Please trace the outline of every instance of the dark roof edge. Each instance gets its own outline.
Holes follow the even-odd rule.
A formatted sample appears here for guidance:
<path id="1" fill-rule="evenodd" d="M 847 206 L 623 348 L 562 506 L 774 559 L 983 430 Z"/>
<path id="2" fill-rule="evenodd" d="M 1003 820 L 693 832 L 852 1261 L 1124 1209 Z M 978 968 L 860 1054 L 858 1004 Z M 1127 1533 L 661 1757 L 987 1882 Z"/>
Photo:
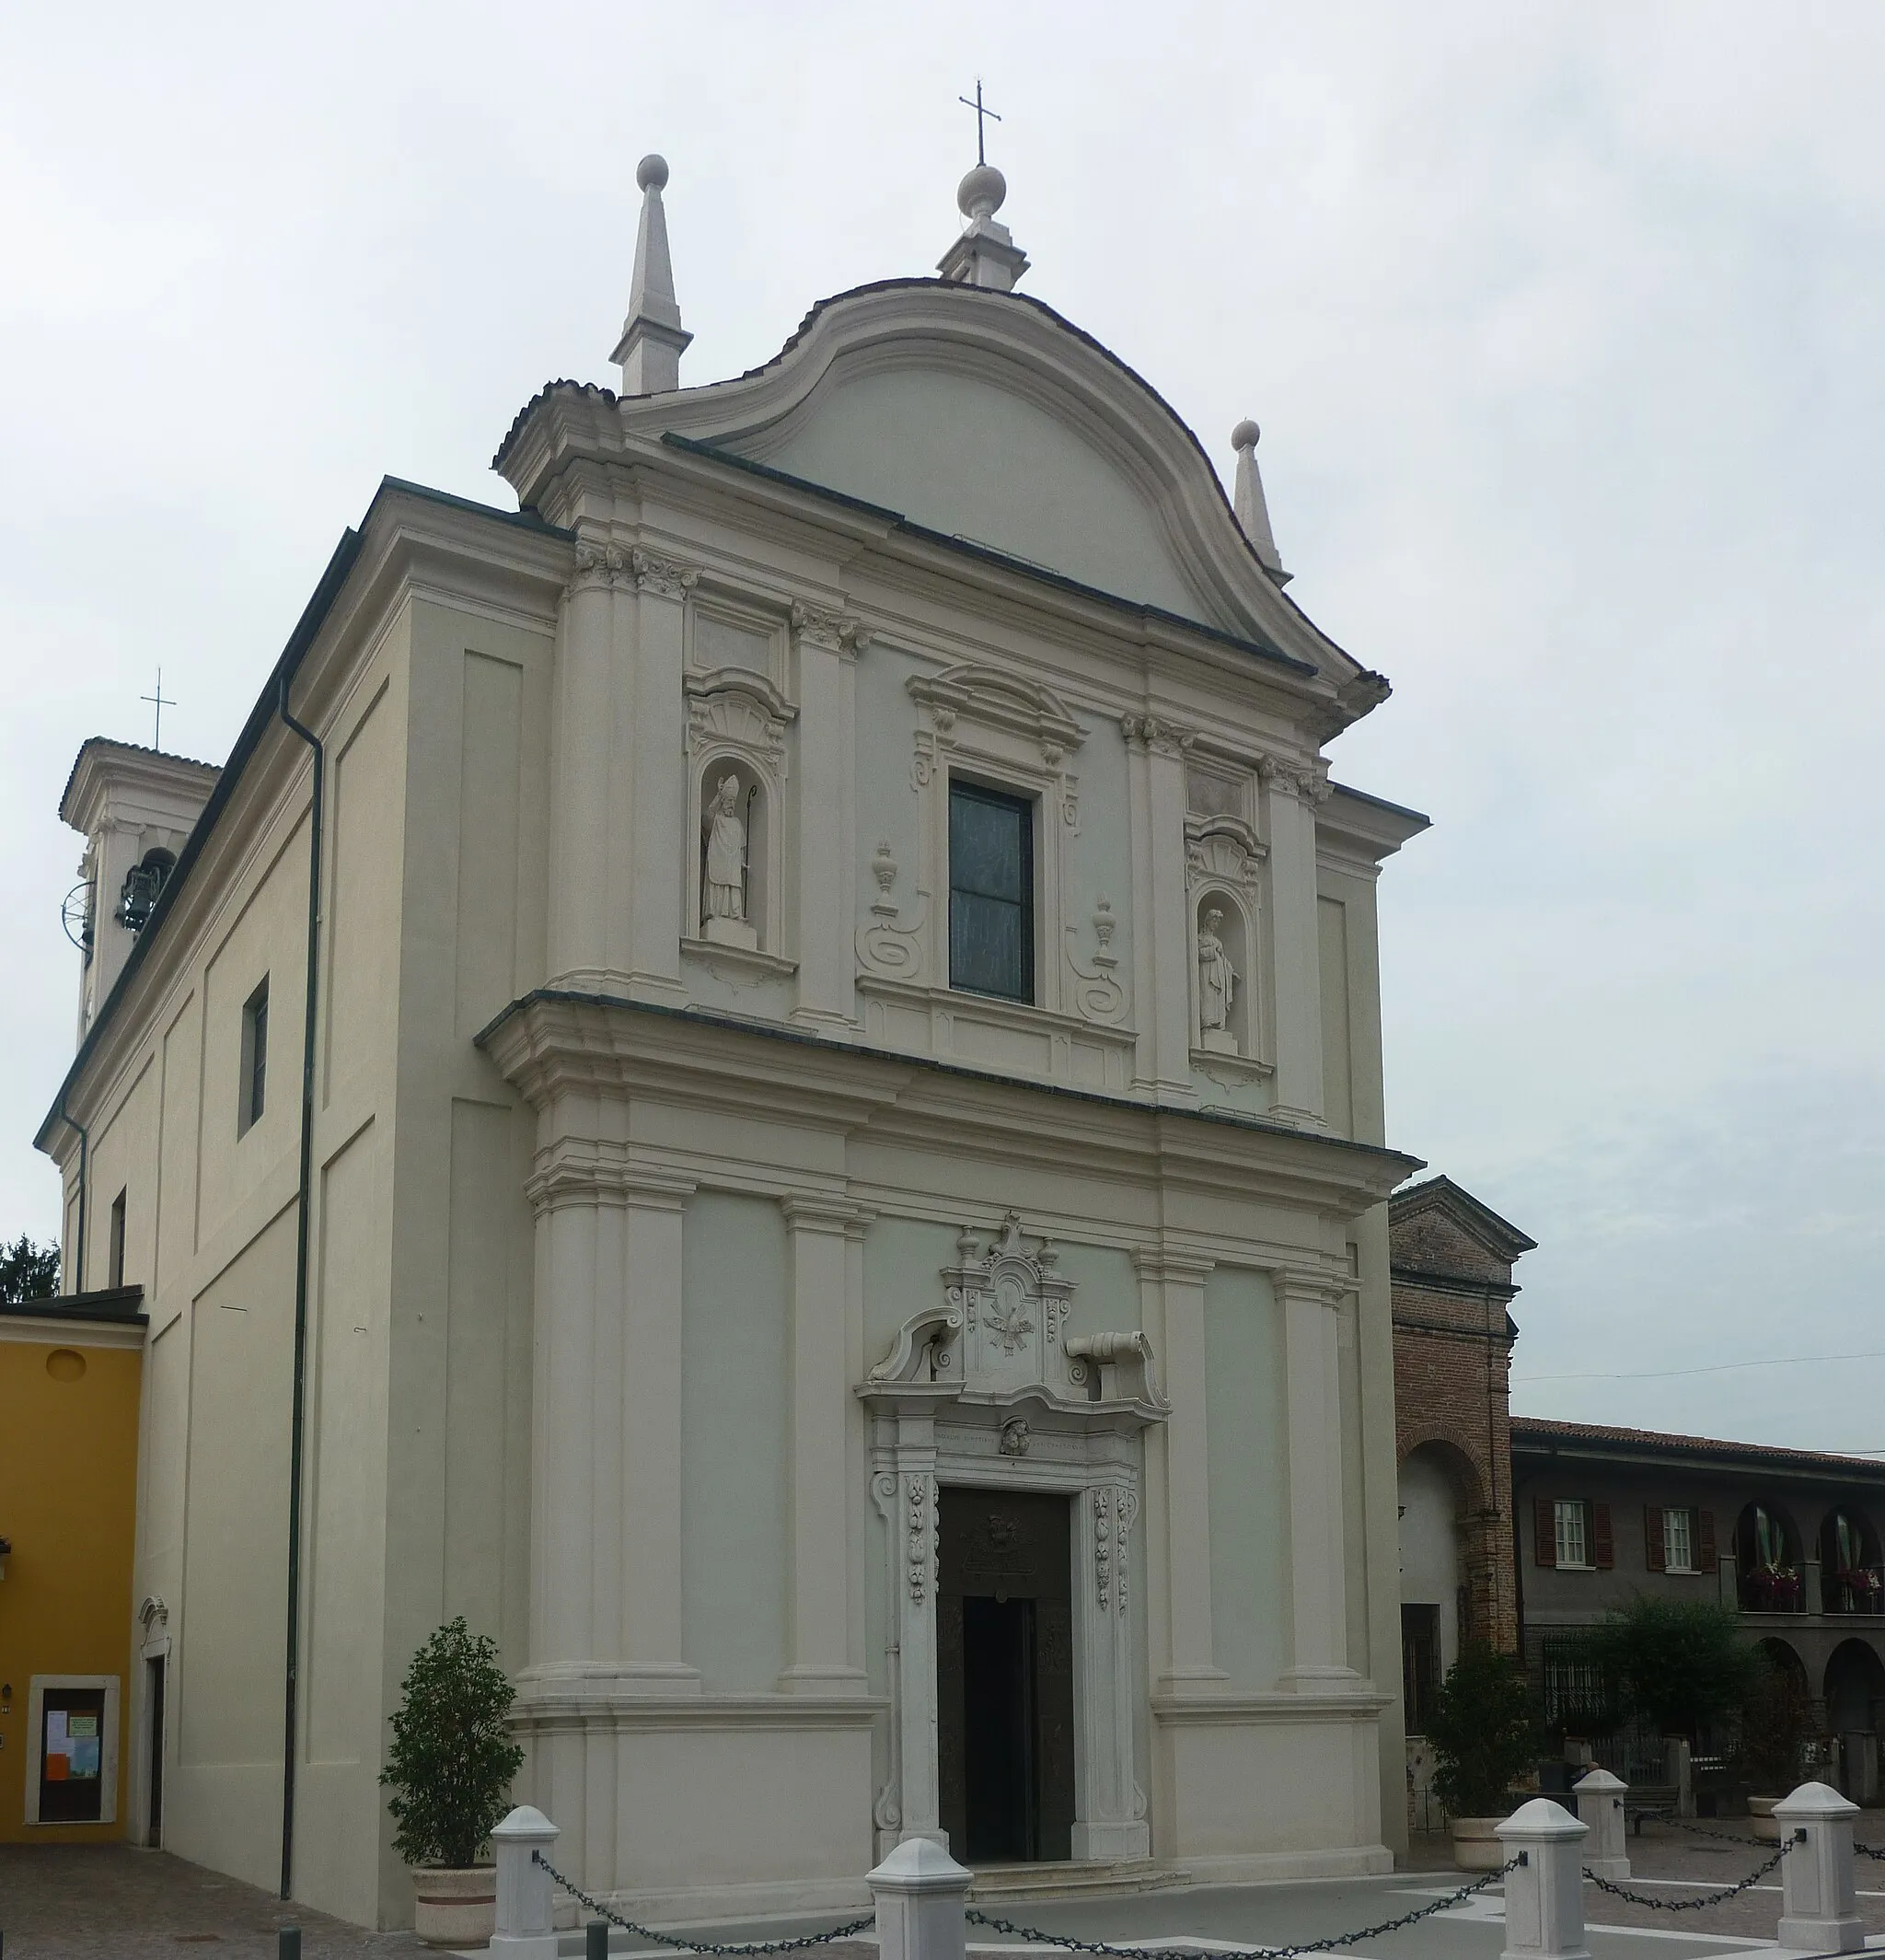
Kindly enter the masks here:
<path id="1" fill-rule="evenodd" d="M 383 478 L 358 526 L 344 530 L 240 732 L 146 924 L 139 934 L 113 986 L 84 1038 L 35 1137 L 35 1147 L 44 1150 L 68 1095 L 81 1076 L 154 943 L 271 723 L 275 720 L 281 683 L 292 679 L 328 616 L 359 555 L 367 526 L 387 493 L 402 493 L 545 535 L 569 539 L 573 534 L 549 524 L 535 512 L 508 512 L 389 476 Z"/>
<path id="2" fill-rule="evenodd" d="M 1344 783 L 1331 781 L 1330 785 L 1335 794 L 1399 817 L 1416 824 L 1422 829 L 1433 827 L 1433 818 L 1427 814 Z"/>
<path id="3" fill-rule="evenodd" d="M 1534 1447 L 1553 1443 L 1610 1455 L 1651 1455 L 1736 1458 L 1763 1467 L 1792 1467 L 1806 1470 L 1863 1472 L 1885 1479 L 1885 1462 L 1834 1454 L 1670 1433 L 1572 1423 L 1514 1414 L 1510 1419 L 1511 1445 L 1515 1454 L 1528 1442 Z"/>
<path id="4" fill-rule="evenodd" d="M 1397 1189 L 1390 1200 L 1391 1209 L 1404 1209 L 1410 1200 L 1419 1198 L 1451 1198 L 1470 1221 L 1513 1247 L 1512 1258 L 1537 1247 L 1536 1242 L 1445 1174 L 1441 1173 Z"/>
<path id="5" fill-rule="evenodd" d="M 144 1289 L 140 1284 L 14 1302 L 0 1303 L 0 1316 L 53 1318 L 119 1325 L 144 1325 L 148 1317 L 142 1306 Z"/>
<path id="6" fill-rule="evenodd" d="M 698 1024 L 782 1042 L 971 1081 L 989 1083 L 1141 1116 L 1199 1121 L 1405 1163 L 1418 1163 L 1404 1153 L 1347 1138 L 1314 1133 L 1237 1113 L 1139 1102 L 1130 1098 L 975 1068 L 945 1061 L 836 1039 L 801 1028 L 781 1026 L 701 1008 L 637 1001 L 572 990 L 538 987 L 507 1004 L 472 1038 L 480 1050 L 506 1021 L 538 1003 L 606 1007 Z"/>
<path id="7" fill-rule="evenodd" d="M 1047 568 L 961 536 L 934 530 L 896 511 L 764 464 L 671 430 L 663 432 L 662 443 L 873 517 L 905 534 L 1103 605 L 1191 632 L 1310 678 L 1322 678 L 1319 668 L 1275 648 L 1152 605 L 1095 587 Z"/>

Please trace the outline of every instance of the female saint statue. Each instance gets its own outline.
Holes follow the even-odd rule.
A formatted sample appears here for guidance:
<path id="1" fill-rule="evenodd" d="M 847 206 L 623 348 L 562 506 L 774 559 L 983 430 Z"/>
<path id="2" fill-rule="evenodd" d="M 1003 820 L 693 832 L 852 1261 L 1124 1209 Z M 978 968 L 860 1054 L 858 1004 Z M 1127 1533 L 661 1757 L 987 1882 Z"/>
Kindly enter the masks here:
<path id="1" fill-rule="evenodd" d="M 739 778 L 730 773 L 721 780 L 705 824 L 705 866 L 704 917 L 741 922 L 746 918 L 745 889 L 746 836 L 739 813 Z"/>
<path id="2" fill-rule="evenodd" d="M 1229 1017 L 1238 979 L 1220 933 L 1224 914 L 1215 908 L 1206 914 L 1197 937 L 1200 1018 L 1204 1047 L 1229 1049 L 1235 1044 L 1229 1028 Z"/>

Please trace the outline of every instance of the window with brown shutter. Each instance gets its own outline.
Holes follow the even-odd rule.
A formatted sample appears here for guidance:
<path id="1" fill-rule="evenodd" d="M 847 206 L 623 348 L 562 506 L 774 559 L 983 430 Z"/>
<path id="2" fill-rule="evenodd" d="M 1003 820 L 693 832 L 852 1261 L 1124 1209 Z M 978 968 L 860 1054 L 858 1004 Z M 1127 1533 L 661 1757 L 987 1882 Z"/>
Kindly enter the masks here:
<path id="1" fill-rule="evenodd" d="M 1539 1568 L 1555 1568 L 1556 1563 L 1555 1512 L 1555 1499 L 1541 1496 L 1534 1499 L 1534 1560 Z"/>
<path id="2" fill-rule="evenodd" d="M 1645 1505 L 1644 1523 L 1647 1570 L 1653 1572 L 1665 1571 L 1667 1567 L 1663 1509 L 1655 1505 Z"/>
<path id="3" fill-rule="evenodd" d="M 1697 1571 L 1704 1573 L 1715 1573 L 1718 1568 L 1714 1513 L 1709 1510 L 1703 1509 L 1696 1512 L 1696 1548 L 1695 1561 Z"/>
<path id="4" fill-rule="evenodd" d="M 1613 1566 L 1613 1547 L 1610 1506 L 1604 1502 L 1599 1502 L 1591 1503 L 1592 1529 L 1592 1564 L 1595 1570 L 1611 1570 Z"/>

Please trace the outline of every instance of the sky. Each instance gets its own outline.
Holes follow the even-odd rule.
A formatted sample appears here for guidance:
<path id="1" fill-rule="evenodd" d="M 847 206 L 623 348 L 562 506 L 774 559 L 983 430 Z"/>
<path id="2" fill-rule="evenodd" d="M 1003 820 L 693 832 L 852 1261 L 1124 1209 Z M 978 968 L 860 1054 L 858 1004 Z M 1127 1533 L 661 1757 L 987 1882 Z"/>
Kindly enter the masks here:
<path id="1" fill-rule="evenodd" d="M 94 732 L 145 743 L 161 666 L 165 748 L 221 760 L 337 539 L 388 473 L 511 507 L 488 461 L 518 408 L 549 377 L 608 381 L 631 268 L 638 157 L 659 149 L 693 384 L 768 359 L 817 297 L 874 278 L 929 272 L 954 234 L 978 75 L 1032 292 L 1150 377 L 1230 475 L 1232 426 L 1251 414 L 1291 597 L 1395 690 L 1330 750 L 1336 778 L 1430 812 L 1436 826 L 1388 864 L 1381 888 L 1389 1134 L 1540 1241 L 1520 1266 L 1515 1409 L 1885 1456 L 1885 1259 L 1879 727 L 1885 704 L 1885 7 L 1858 4 L 1239 4 L 639 6 L 332 0 L 319 8 L 100 5 L 11 9 L 0 28 L 0 1234 L 56 1232 L 56 1175 L 30 1143 L 73 1050 L 78 963 L 58 923 L 81 845 L 55 811 L 75 750 Z"/>

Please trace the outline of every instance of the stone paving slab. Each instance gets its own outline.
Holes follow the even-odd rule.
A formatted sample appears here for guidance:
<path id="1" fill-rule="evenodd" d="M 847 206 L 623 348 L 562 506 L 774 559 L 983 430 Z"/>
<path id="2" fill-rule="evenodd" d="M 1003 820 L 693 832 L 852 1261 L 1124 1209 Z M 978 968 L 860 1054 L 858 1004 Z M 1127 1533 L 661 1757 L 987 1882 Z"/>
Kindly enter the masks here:
<path id="1" fill-rule="evenodd" d="M 285 1924 L 302 1927 L 304 1960 L 399 1960 L 435 1953 L 408 1933 L 371 1933 L 298 1906 L 285 1906 L 273 1895 L 164 1853 L 125 1846 L 0 1846 L 0 1934 L 4 1934 L 4 1960 L 180 1960 L 195 1953 L 219 1960 L 276 1960 L 278 1930 Z"/>
<path id="2" fill-rule="evenodd" d="M 368 1933 L 169 1855 L 122 1847 L 0 1846 L 0 1932 L 5 1934 L 4 1960 L 147 1960 L 197 1951 L 237 1960 L 274 1960 L 281 1926 L 301 1925 L 306 1960 L 409 1960 L 430 1952 L 409 1933 Z M 1466 1882 L 1432 1841 L 1417 1847 L 1408 1867 L 1381 1877 L 1169 1890 L 1004 1906 L 995 1914 L 1055 1936 L 1169 1950 L 1192 1945 L 1230 1952 L 1316 1939 L 1388 1919 L 1452 1892 Z M 1735 1899 L 1697 1911 L 1665 1912 L 1610 1896 L 1586 1883 L 1585 1904 L 1592 1960 L 1729 1960 L 1756 1951 L 1779 1958 L 1774 1943 L 1781 1899 L 1777 1872 Z M 1633 1890 L 1676 1900 L 1738 1881 L 1772 1852 L 1740 1824 L 1707 1824 L 1723 1838 L 1704 1838 L 1658 1825 L 1629 1839 Z M 1359 1960 L 1496 1960 L 1503 1944 L 1503 1900 L 1497 1886 L 1417 1925 L 1344 1950 Z M 725 1942 L 789 1937 L 817 1930 L 818 1920 L 754 1920 L 688 1930 L 692 1938 Z M 1885 1944 L 1885 1862 L 1859 1861 L 1859 1905 L 1868 1933 Z M 972 1926 L 972 1951 L 995 1960 L 1055 1951 Z M 876 1960 L 875 1943 L 865 1937 L 818 1950 L 834 1960 Z M 616 1934 L 611 1954 L 657 1954 L 649 1942 Z M 1885 1820 L 1865 1819 L 1859 1836 L 1885 1844 Z M 563 1953 L 582 1954 L 583 1935 L 564 1934 Z"/>

